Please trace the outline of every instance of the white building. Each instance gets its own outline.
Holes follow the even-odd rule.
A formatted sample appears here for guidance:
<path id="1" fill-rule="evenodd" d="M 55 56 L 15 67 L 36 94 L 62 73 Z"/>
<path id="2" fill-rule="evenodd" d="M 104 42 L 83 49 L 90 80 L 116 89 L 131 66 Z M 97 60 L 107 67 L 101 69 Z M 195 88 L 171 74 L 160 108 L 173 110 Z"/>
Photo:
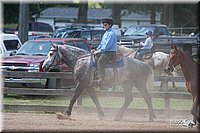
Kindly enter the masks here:
<path id="1" fill-rule="evenodd" d="M 77 20 L 78 16 L 78 8 L 70 8 L 72 7 L 64 8 L 60 8 L 54 7 L 52 8 L 48 8 L 44 10 L 38 15 L 33 15 L 33 18 L 35 18 L 35 21 L 38 22 L 43 22 L 48 23 L 53 27 L 59 26 L 57 27 L 65 26 L 69 24 L 73 23 Z M 142 14 L 138 14 L 134 13 L 128 14 L 127 12 L 127 15 L 123 15 L 121 18 L 121 27 L 127 27 L 131 25 L 138 24 L 149 24 L 150 22 L 150 15 Z M 88 11 L 88 23 L 91 24 L 101 25 L 101 20 L 108 17 L 111 17 L 111 9 L 103 9 L 99 8 L 97 9 L 89 8 Z M 160 24 L 160 13 L 157 13 L 156 18 L 156 23 L 159 24 Z M 123 14 L 124 14 L 125 10 L 122 10 Z"/>

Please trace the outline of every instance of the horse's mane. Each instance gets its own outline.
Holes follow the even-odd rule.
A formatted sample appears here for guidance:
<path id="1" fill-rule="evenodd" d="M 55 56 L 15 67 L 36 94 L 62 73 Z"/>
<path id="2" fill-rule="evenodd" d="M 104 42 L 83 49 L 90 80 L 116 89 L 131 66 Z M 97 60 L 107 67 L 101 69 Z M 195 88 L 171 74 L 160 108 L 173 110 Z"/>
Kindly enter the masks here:
<path id="1" fill-rule="evenodd" d="M 68 45 L 59 45 L 59 47 L 66 49 L 66 48 L 70 50 L 69 51 L 75 54 L 81 55 L 86 54 L 90 53 L 89 52 L 83 49 L 76 47 Z"/>
<path id="2" fill-rule="evenodd" d="M 186 52 L 178 48 L 179 49 L 177 49 L 179 54 L 181 54 L 179 55 L 187 60 L 182 60 L 184 61 L 188 61 L 186 62 L 190 64 L 191 63 L 197 65 L 196 62 L 194 62 L 192 58 L 189 54 L 189 53 Z"/>
<path id="3" fill-rule="evenodd" d="M 116 45 L 118 46 L 118 50 L 125 51 L 132 51 L 133 49 L 125 47 L 126 46 L 120 45 Z"/>

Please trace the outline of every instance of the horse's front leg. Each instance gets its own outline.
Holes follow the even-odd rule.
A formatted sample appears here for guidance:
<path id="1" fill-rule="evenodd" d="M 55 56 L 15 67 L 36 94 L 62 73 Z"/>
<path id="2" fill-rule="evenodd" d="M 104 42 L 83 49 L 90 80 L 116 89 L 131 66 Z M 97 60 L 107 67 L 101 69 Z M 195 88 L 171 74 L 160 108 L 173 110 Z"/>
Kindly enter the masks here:
<path id="1" fill-rule="evenodd" d="M 198 99 L 196 96 L 193 100 L 193 104 L 192 108 L 191 113 L 193 116 L 193 121 L 196 126 L 196 121 L 200 122 L 200 117 L 197 115 L 199 115 L 198 112 L 198 106 L 200 106 L 199 103 Z"/>
<path id="2" fill-rule="evenodd" d="M 123 87 L 125 95 L 125 100 L 124 104 L 121 108 L 117 114 L 114 119 L 116 121 L 118 121 L 122 119 L 123 115 L 124 112 L 132 101 L 133 99 L 132 93 L 132 89 L 133 85 L 129 82 L 125 82 L 121 85 L 123 85 Z"/>
<path id="3" fill-rule="evenodd" d="M 57 114 L 57 118 L 60 119 L 70 119 L 71 113 L 73 106 L 77 99 L 82 93 L 85 88 L 84 84 L 82 83 L 78 83 L 76 88 L 74 92 L 74 94 L 71 100 L 70 99 L 70 103 L 67 109 L 64 114 L 58 113 Z"/>
<path id="4" fill-rule="evenodd" d="M 104 113 L 101 107 L 96 93 L 93 87 L 88 87 L 86 91 L 87 91 L 88 95 L 89 94 L 93 101 L 96 106 L 98 114 L 98 119 L 101 120 L 105 117 Z"/>

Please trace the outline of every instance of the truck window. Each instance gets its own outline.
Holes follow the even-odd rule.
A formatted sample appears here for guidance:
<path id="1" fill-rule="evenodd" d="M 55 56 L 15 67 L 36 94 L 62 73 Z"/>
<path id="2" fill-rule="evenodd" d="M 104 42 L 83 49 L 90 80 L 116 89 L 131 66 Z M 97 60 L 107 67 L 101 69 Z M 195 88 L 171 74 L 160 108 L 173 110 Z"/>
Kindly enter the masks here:
<path id="1" fill-rule="evenodd" d="M 81 38 L 88 39 L 86 40 L 91 40 L 91 36 L 90 31 L 83 31 L 81 34 Z"/>
<path id="2" fill-rule="evenodd" d="M 168 31 L 167 33 L 166 28 L 162 27 L 160 27 L 158 33 L 160 35 L 168 35 Z"/>
<path id="3" fill-rule="evenodd" d="M 4 40 L 4 44 L 6 48 L 9 52 L 11 50 L 16 50 L 20 47 L 19 42 L 18 40 Z"/>

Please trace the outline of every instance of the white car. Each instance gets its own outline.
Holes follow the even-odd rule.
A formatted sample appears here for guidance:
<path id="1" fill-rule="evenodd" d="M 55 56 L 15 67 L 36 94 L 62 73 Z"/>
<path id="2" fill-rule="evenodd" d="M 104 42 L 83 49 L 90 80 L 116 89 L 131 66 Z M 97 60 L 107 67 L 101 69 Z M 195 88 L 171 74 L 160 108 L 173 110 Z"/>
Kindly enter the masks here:
<path id="1" fill-rule="evenodd" d="M 20 40 L 17 35 L 13 34 L 6 34 L 2 32 L 0 32 L 0 57 L 5 57 L 14 55 L 14 54 L 22 45 L 21 41 Z"/>

